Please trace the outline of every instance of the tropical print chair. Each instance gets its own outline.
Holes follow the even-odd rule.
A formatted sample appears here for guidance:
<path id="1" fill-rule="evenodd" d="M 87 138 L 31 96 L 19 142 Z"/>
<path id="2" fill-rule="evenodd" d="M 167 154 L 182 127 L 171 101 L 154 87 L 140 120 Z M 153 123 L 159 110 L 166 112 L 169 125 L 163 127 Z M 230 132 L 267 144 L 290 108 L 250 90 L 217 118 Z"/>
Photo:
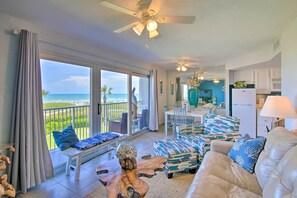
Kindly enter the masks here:
<path id="1" fill-rule="evenodd" d="M 223 116 L 215 114 L 207 114 L 205 117 L 204 123 L 200 124 L 184 125 L 176 127 L 177 133 L 177 137 L 186 143 L 190 145 L 199 153 L 198 158 L 198 164 L 200 165 L 201 161 L 202 161 L 205 154 L 210 148 L 210 144 L 212 140 L 233 141 L 241 137 L 239 130 L 240 120 L 236 118 L 227 116 Z"/>

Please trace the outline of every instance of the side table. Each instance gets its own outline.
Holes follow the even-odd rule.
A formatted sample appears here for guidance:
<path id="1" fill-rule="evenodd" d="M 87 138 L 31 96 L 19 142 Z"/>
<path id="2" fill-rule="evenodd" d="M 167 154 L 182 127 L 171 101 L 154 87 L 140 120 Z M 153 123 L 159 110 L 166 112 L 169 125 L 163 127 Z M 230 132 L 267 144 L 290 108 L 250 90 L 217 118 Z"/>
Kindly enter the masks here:
<path id="1" fill-rule="evenodd" d="M 146 194 L 149 188 L 148 184 L 138 177 L 142 177 L 142 176 L 150 178 L 154 176 L 156 171 L 160 171 L 164 170 L 164 164 L 168 159 L 158 156 L 156 157 L 152 157 L 145 160 L 141 160 L 137 162 L 137 169 L 127 170 L 122 169 L 118 159 L 116 158 L 106 161 L 106 163 L 98 167 L 97 167 L 96 171 L 99 176 L 99 181 L 105 186 L 107 191 L 108 197 L 131 197 L 132 194 L 135 193 L 139 195 L 139 197 L 144 197 Z"/>

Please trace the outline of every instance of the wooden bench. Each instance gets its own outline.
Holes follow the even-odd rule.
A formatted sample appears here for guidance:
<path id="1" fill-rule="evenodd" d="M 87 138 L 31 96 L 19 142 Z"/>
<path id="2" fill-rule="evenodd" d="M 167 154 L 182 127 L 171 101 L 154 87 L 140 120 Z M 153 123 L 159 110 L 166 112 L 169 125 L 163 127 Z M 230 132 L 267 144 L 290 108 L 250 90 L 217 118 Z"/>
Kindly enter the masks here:
<path id="1" fill-rule="evenodd" d="M 111 151 L 112 149 L 116 149 L 120 141 L 121 141 L 124 139 L 125 135 L 117 133 L 115 133 L 119 135 L 119 137 L 102 143 L 100 144 L 85 150 L 81 150 L 71 147 L 63 151 L 62 150 L 62 154 L 68 157 L 68 159 L 66 165 L 66 175 L 67 177 L 70 173 L 70 169 L 76 170 L 75 171 L 75 180 L 79 180 L 80 176 L 80 172 L 82 156 L 86 154 L 88 154 L 92 152 L 100 149 L 104 147 L 107 147 L 109 151 L 109 158 L 111 158 Z M 71 165 L 72 159 L 73 159 L 76 158 L 76 162 L 75 165 Z"/>

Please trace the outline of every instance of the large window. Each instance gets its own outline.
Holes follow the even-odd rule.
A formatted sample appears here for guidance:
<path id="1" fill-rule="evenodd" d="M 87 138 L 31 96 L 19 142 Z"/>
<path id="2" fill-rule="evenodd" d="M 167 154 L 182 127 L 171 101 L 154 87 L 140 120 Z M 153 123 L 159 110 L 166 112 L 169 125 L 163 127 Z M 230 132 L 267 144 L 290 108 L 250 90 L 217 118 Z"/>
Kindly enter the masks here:
<path id="1" fill-rule="evenodd" d="M 148 77 L 133 76 L 128 74 L 118 72 L 102 70 L 98 67 L 89 67 L 70 64 L 48 60 L 41 60 L 42 80 L 42 85 L 44 121 L 45 125 L 47 142 L 50 150 L 57 148 L 52 135 L 52 131 L 61 131 L 72 124 L 79 139 L 84 139 L 99 133 L 110 132 L 117 132 L 130 135 L 130 134 L 148 129 L 149 109 L 149 81 Z M 131 113 L 128 109 L 132 109 Z M 128 107 L 131 103 L 131 108 Z"/>
<path id="2" fill-rule="evenodd" d="M 52 131 L 60 130 L 60 131 L 70 125 L 74 127 L 77 135 L 80 140 L 90 136 L 90 68 L 58 62 L 46 60 L 41 60 L 42 81 L 43 109 L 47 143 L 50 150 L 56 148 L 56 146 L 52 135 Z"/>

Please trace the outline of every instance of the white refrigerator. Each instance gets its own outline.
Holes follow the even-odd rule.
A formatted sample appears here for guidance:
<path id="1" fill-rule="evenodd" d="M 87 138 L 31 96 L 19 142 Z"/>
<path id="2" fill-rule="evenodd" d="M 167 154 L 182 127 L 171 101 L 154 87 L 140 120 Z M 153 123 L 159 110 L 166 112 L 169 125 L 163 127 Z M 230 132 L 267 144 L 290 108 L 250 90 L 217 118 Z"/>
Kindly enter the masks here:
<path id="1" fill-rule="evenodd" d="M 254 89 L 232 89 L 232 116 L 240 119 L 240 125 L 239 130 L 242 135 L 247 134 L 252 138 L 256 138 L 256 90 Z"/>

